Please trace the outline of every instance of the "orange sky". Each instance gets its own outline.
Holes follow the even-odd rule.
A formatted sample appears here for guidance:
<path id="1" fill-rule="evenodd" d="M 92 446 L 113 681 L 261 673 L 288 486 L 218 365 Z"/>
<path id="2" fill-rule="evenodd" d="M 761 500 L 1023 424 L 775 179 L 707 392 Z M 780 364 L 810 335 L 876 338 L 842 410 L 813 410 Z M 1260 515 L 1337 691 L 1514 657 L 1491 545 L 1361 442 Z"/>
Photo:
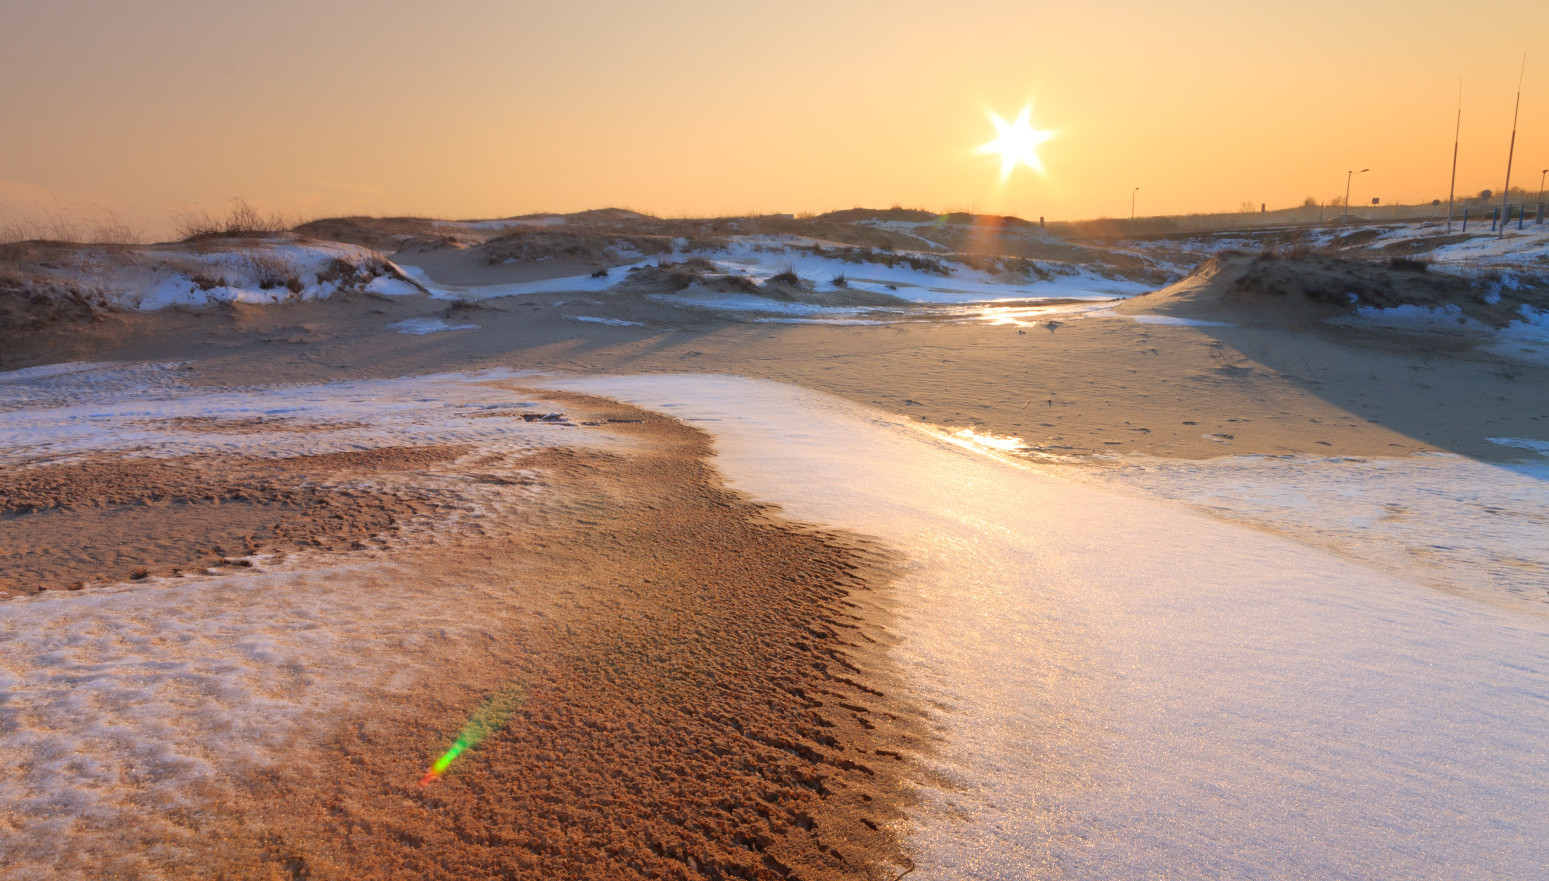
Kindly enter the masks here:
<path id="1" fill-rule="evenodd" d="M 1235 210 L 1244 201 L 1280 207 L 1342 194 L 1346 169 L 1368 167 L 1351 201 L 1446 198 L 1459 75 L 1464 79 L 1464 125 L 1458 191 L 1501 188 L 1521 53 L 1529 51 L 1513 181 L 1535 188 L 1549 156 L 1549 2 L 1528 2 L 1148 2 L 1068 3 L 869 0 L 756 4 L 595 0 L 560 4 L 486 0 L 220 3 L 171 0 L 8 0 L 0 9 L 0 208 L 12 215 L 109 209 L 159 235 L 178 211 L 221 208 L 233 196 L 299 217 L 358 212 L 483 217 L 617 205 L 667 215 L 904 205 L 1064 218 L 1128 215 L 1134 185 L 1142 214 Z M 1041 150 L 1047 177 L 1019 168 L 1001 189 L 998 160 L 973 151 L 994 135 L 986 109 L 1010 118 L 1030 100 L 1035 124 L 1059 131 Z"/>

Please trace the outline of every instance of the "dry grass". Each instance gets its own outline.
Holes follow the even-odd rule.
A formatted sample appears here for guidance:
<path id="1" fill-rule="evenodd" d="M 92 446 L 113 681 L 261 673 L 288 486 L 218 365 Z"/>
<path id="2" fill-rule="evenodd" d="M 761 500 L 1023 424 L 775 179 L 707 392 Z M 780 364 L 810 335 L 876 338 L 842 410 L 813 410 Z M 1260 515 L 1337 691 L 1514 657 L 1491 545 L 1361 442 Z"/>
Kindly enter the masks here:
<path id="1" fill-rule="evenodd" d="M 91 216 L 83 217 L 73 216 L 61 209 L 49 210 L 40 216 L 26 217 L 0 206 L 0 244 L 10 244 L 28 241 L 45 241 L 81 244 L 122 245 L 142 244 L 144 240 L 142 232 L 111 211 L 102 210 Z"/>
<path id="2" fill-rule="evenodd" d="M 1432 261 L 1427 258 L 1399 255 L 1390 258 L 1388 262 L 1390 267 L 1396 270 L 1415 272 L 1428 272 Z"/>
<path id="3" fill-rule="evenodd" d="M 247 251 L 244 255 L 244 260 L 252 270 L 253 277 L 261 289 L 268 290 L 282 287 L 286 288 L 293 294 L 299 294 L 304 286 L 298 269 L 292 262 L 283 256 L 272 251 L 255 249 Z"/>
<path id="4" fill-rule="evenodd" d="M 223 218 L 215 217 L 207 212 L 187 213 L 178 218 L 176 228 L 181 240 L 187 242 L 218 238 L 250 238 L 271 236 L 288 232 L 291 224 L 281 213 L 263 213 L 241 199 L 235 199 L 231 211 Z"/>
<path id="5" fill-rule="evenodd" d="M 800 286 L 802 281 L 796 270 L 796 265 L 792 262 L 787 261 L 783 266 L 781 271 L 770 278 L 770 282 L 795 286 Z"/>

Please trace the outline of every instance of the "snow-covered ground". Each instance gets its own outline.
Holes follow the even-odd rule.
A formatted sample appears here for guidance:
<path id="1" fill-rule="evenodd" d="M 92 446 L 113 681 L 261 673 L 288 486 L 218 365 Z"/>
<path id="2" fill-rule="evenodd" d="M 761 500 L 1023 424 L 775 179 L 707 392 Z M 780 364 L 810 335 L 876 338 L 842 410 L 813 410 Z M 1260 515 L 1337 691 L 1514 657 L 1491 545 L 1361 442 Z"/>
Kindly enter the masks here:
<path id="1" fill-rule="evenodd" d="M 673 253 L 614 268 L 602 276 L 586 274 L 534 281 L 480 285 L 437 283 L 420 268 L 405 264 L 403 270 L 438 298 L 473 300 L 544 293 L 602 293 L 627 280 L 632 270 L 703 260 L 712 266 L 711 274 L 737 276 L 760 285 L 785 272 L 793 272 L 816 293 L 861 292 L 893 298 L 900 305 L 964 305 L 1006 300 L 1035 300 L 1054 299 L 1105 300 L 1145 293 L 1153 286 L 1118 277 L 1105 276 L 1084 267 L 1053 263 L 1040 264 L 1049 277 L 1020 279 L 997 276 L 933 254 L 896 255 L 862 249 L 823 248 L 824 243 L 799 237 L 750 236 L 737 238 L 717 249 L 692 249 L 684 239 Z M 851 316 L 863 310 L 856 307 L 820 307 L 771 299 L 754 293 L 732 294 L 692 288 L 682 294 L 666 296 L 668 301 L 705 308 L 733 311 L 817 315 L 816 309 Z M 840 253 L 850 253 L 855 259 L 844 259 Z"/>
<path id="2" fill-rule="evenodd" d="M 252 568 L 0 601 L 0 827 L 0 877 L 29 880 L 65 877 L 161 877 L 147 866 L 190 834 L 175 813 L 224 792 L 232 775 L 250 767 L 297 760 L 295 737 L 343 712 L 371 716 L 370 702 L 420 677 L 436 676 L 417 646 L 488 640 L 487 623 L 505 617 L 522 592 L 518 584 L 468 584 L 401 563 L 390 551 L 370 542 L 347 560 L 251 557 Z M 485 383 L 501 374 L 439 376 L 223 391 L 187 388 L 176 365 L 76 365 L 0 373 L 0 464 L 67 459 L 89 453 L 159 456 L 223 453 L 276 456 L 352 451 L 379 445 L 453 443 L 513 458 L 547 446 L 607 443 L 606 434 L 553 424 L 483 416 L 531 406 L 511 392 Z M 539 491 L 512 481 L 480 481 L 477 474 L 433 470 L 406 476 L 455 506 L 439 521 L 410 525 L 423 544 L 497 520 Z M 256 418 L 307 430 L 222 432 L 220 421 Z M 199 418 L 202 429 L 172 422 L 181 417 Z M 394 477 L 376 476 L 372 485 L 392 488 Z"/>
<path id="3" fill-rule="evenodd" d="M 525 282 L 469 285 L 435 282 L 422 268 L 406 264 L 400 268 L 435 298 L 452 300 L 475 301 L 499 297 L 528 295 L 542 293 L 593 293 L 605 291 L 619 283 L 628 268 L 614 268 L 606 276 L 580 275 Z M 652 265 L 649 260 L 633 265 L 642 267 Z"/>
<path id="4" fill-rule="evenodd" d="M 1201 259 L 1224 250 L 1255 252 L 1264 247 L 1266 235 L 1290 236 L 1296 245 L 1317 249 L 1333 247 L 1352 251 L 1391 254 L 1409 251 L 1432 260 L 1437 268 L 1513 268 L 1549 270 L 1549 224 L 1525 224 L 1520 231 L 1513 222 L 1502 234 L 1490 230 L 1488 219 L 1482 224 L 1474 217 L 1465 232 L 1459 218 L 1449 233 L 1445 222 L 1428 221 L 1363 224 L 1351 227 L 1275 228 L 1206 234 L 1180 241 L 1171 239 L 1134 242 L 1129 245 L 1142 253 L 1177 249 Z"/>
<path id="5" fill-rule="evenodd" d="M 1359 459 L 1252 456 L 1195 461 L 1118 456 L 1103 467 L 1076 472 L 1108 486 L 1141 489 L 1216 516 L 1284 534 L 1338 552 L 1409 579 L 1491 601 L 1513 600 L 1523 604 L 1537 604 L 1549 616 L 1549 443 L 1502 438 L 1495 442 L 1544 454 L 1540 462 L 1493 466 L 1450 454 L 1433 453 L 1403 458 Z"/>
<path id="6" fill-rule="evenodd" d="M 851 261 L 838 256 L 844 249 L 819 250 L 823 243 L 795 237 L 745 237 L 718 251 L 683 251 L 681 258 L 703 258 L 725 273 L 741 275 L 761 284 L 789 270 L 821 291 L 854 290 L 887 295 L 914 304 L 961 304 L 1007 299 L 1110 299 L 1151 291 L 1152 286 L 1117 277 L 1102 276 L 1086 268 L 1060 264 L 1041 264 L 1051 277 L 1013 280 L 966 266 L 943 256 L 926 253 L 916 254 L 916 263 L 898 259 L 888 266 L 883 253 L 859 249 L 847 249 L 859 257 Z M 843 277 L 843 286 L 834 282 Z"/>
<path id="7" fill-rule="evenodd" d="M 540 381 L 655 407 L 714 433 L 720 467 L 734 486 L 798 519 L 878 537 L 908 558 L 891 596 L 897 611 L 894 658 L 942 738 L 930 761 L 950 786 L 921 785 L 922 807 L 905 831 L 921 878 L 1538 878 L 1549 853 L 1549 614 L 1478 599 L 1488 589 L 1545 584 L 1549 467 L 1494 468 L 1443 456 L 1391 461 L 1225 460 L 1209 463 L 1126 463 L 1104 487 L 1052 477 L 1006 455 L 1014 440 L 940 431 L 796 387 L 730 377 L 545 378 Z M 425 632 L 477 640 L 470 607 L 498 614 L 498 598 L 472 592 L 429 609 L 390 558 L 373 553 L 344 567 L 258 560 L 256 571 L 0 602 L 0 741 L 15 767 L 4 772 L 8 834 L 24 833 L 37 867 L 73 848 L 103 846 L 126 814 L 147 834 L 179 834 L 162 816 L 222 781 L 223 768 L 288 755 L 285 738 L 328 711 L 351 708 L 386 663 L 420 674 L 401 653 Z M 94 452 L 291 454 L 338 451 L 385 443 L 462 443 L 515 453 L 548 444 L 588 442 L 589 431 L 479 415 L 524 405 L 480 373 L 227 391 L 187 388 L 178 365 L 67 365 L 0 374 L 0 462 L 56 460 Z M 477 481 L 465 487 L 469 524 L 510 500 Z M 218 420 L 282 420 L 309 430 L 222 434 Z M 1457 592 L 1435 576 L 1474 570 L 1481 579 Z M 164 781 L 153 792 L 121 784 L 149 771 Z M 1189 509 L 1258 521 L 1249 529 Z M 178 416 L 214 420 L 193 431 Z"/>
<path id="8" fill-rule="evenodd" d="M 1381 248 L 1400 243 L 1409 243 L 1419 248 L 1441 268 L 1471 269 L 1476 268 L 1513 268 L 1549 271 L 1549 224 L 1525 224 L 1520 231 L 1514 223 L 1507 226 L 1504 234 L 1490 233 L 1488 220 L 1481 224 L 1476 218 L 1471 221 L 1464 241 L 1445 241 L 1447 234 L 1445 223 L 1405 224 L 1382 228 L 1382 233 L 1366 247 Z M 1454 235 L 1464 236 L 1460 222 L 1454 225 Z M 1429 240 L 1444 239 L 1441 245 Z"/>
<path id="9" fill-rule="evenodd" d="M 175 306 L 199 307 L 215 303 L 271 304 L 288 301 L 322 299 L 346 289 L 394 296 L 421 292 L 388 261 L 369 249 L 347 244 L 276 239 L 272 240 L 152 246 L 132 252 L 102 251 L 84 248 L 49 269 L 46 276 L 101 297 L 106 303 L 123 309 L 153 311 Z"/>
<path id="10" fill-rule="evenodd" d="M 1202 516 L 1174 503 L 1048 477 L 965 438 L 925 431 L 898 418 L 793 387 L 729 377 L 635 377 L 552 380 L 556 386 L 612 396 L 693 421 L 716 436 L 719 466 L 735 486 L 795 518 L 879 537 L 909 557 L 897 588 L 896 662 L 928 708 L 943 740 L 933 762 L 951 786 L 924 788 L 922 808 L 907 831 L 920 879 L 1063 877 L 1127 879 L 1541 878 L 1549 848 L 1549 617 L 1433 588 L 1417 573 L 1382 572 L 1286 537 Z M 1327 483 L 1367 480 L 1402 488 L 1424 513 L 1483 494 L 1475 473 L 1438 459 L 1426 479 L 1330 469 Z M 1326 488 L 1303 497 L 1309 516 L 1362 519 L 1370 505 Z M 1265 475 L 1229 470 L 1211 478 L 1217 494 L 1236 481 L 1245 496 Z"/>

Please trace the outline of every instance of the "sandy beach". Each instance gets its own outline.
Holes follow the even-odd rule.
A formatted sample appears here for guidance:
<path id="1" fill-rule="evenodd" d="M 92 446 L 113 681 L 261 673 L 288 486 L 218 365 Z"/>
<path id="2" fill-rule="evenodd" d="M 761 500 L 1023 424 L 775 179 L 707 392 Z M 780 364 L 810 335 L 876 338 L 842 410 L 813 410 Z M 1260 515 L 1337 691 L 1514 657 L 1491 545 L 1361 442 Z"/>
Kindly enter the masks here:
<path id="1" fill-rule="evenodd" d="M 819 244 L 795 283 L 774 278 L 786 253 L 644 235 L 551 262 L 512 245 L 424 244 L 356 260 L 353 281 L 319 262 L 327 294 L 52 312 L 21 305 L 0 353 L 0 620 L 10 791 L 0 832 L 15 877 L 236 878 L 899 878 L 1118 876 L 1319 877 L 1341 865 L 1369 877 L 1410 877 L 1461 867 L 1528 878 L 1542 821 L 1505 816 L 1534 800 L 1531 738 L 1465 760 L 1492 717 L 1535 718 L 1549 590 L 1541 448 L 1549 443 L 1549 366 L 1535 337 L 1505 337 L 1517 312 L 1474 301 L 1456 326 L 1392 327 L 1314 294 L 1329 273 L 1375 299 L 1395 277 L 1385 264 L 1227 254 L 1166 286 L 1170 252 L 1097 256 L 1026 234 L 1029 269 L 920 269 Z M 1385 832 L 1368 835 L 1367 786 L 1411 775 Z M 176 281 L 194 256 L 135 264 L 175 300 L 203 289 Z M 1470 647 L 1426 691 L 1424 645 Z M 384 247 L 404 226 L 352 231 L 349 248 Z M 295 259 L 344 260 L 344 245 L 287 245 Z M 1431 731 L 1415 713 L 1438 700 L 1452 722 Z M 1308 737 L 1268 748 L 1264 732 L 1301 725 Z M 1479 822 L 1435 815 L 1426 798 L 1442 798 Z M 1434 770 L 1472 760 L 1473 783 Z M 1313 292 L 1265 295 L 1288 277 Z M 1390 724 L 1367 724 L 1363 693 Z M 1425 760 L 1394 758 L 1384 736 Z M 1188 754 L 1201 731 L 1217 746 Z"/>

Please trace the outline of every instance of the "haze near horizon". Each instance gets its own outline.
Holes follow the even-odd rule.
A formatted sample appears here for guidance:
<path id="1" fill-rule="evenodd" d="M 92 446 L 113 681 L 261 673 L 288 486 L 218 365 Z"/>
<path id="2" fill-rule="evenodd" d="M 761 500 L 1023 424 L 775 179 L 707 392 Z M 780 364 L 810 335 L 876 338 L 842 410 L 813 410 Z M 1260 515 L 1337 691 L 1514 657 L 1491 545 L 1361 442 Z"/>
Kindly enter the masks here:
<path id="1" fill-rule="evenodd" d="M 472 218 L 621 206 L 661 215 L 815 211 L 890 204 L 1063 219 L 1127 215 L 1135 186 L 1140 215 L 1232 211 L 1247 203 L 1281 207 L 1343 195 L 1346 170 L 1370 167 L 1351 195 L 1355 204 L 1446 198 L 1459 77 L 1464 83 L 1458 194 L 1501 188 L 1522 54 L 1528 52 L 1513 183 L 1531 190 L 1549 161 L 1549 55 L 1536 57 L 1526 35 L 1549 32 L 1549 6 L 1507 1 L 1490 13 L 1439 2 L 1257 6 L 1204 1 L 1166 7 L 1126 1 L 1093 7 L 1064 3 L 795 2 L 776 10 L 688 1 L 644 6 L 599 0 L 556 7 L 468 0 L 431 7 L 394 0 L 365 5 L 144 3 L 12 3 L 0 12 L 0 109 L 11 135 L 0 141 L 0 214 L 15 218 L 112 212 L 152 235 L 165 234 L 178 213 L 222 210 L 234 197 L 297 218 L 360 213 Z M 1042 174 L 1024 162 L 1002 177 L 1004 159 L 978 149 L 998 136 L 990 114 L 1012 121 L 1026 107 L 1033 127 L 1053 134 L 1035 147 Z"/>

